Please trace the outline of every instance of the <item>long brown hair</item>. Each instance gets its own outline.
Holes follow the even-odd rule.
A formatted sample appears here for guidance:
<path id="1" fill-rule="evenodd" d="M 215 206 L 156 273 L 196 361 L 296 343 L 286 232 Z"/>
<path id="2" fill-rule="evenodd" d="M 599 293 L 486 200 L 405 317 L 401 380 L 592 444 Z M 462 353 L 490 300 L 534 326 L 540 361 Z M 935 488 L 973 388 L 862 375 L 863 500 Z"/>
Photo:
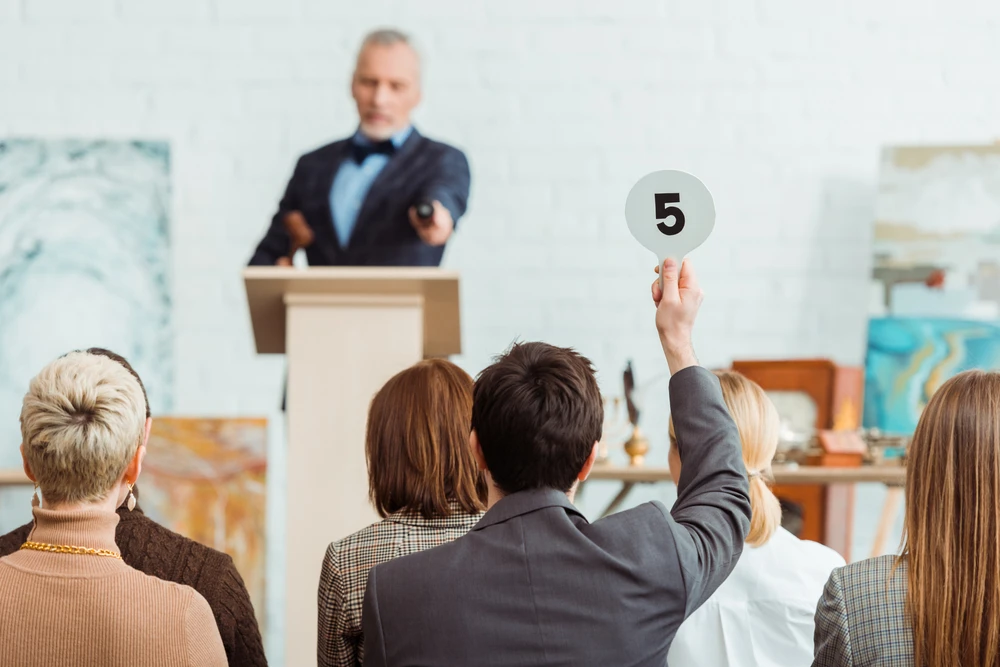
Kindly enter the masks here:
<path id="1" fill-rule="evenodd" d="M 921 415 L 909 447 L 903 549 L 896 566 L 905 561 L 908 571 L 908 607 L 913 623 L 915 665 L 929 667 L 1000 666 L 1000 533 L 997 526 L 1000 515 L 1000 374 L 969 370 L 950 379 L 935 393 Z"/>
<path id="2" fill-rule="evenodd" d="M 476 465 L 470 446 L 473 380 L 467 373 L 449 361 L 429 358 L 393 376 L 373 398 L 369 411 L 366 439 L 366 454 L 369 476 L 369 495 L 382 518 L 405 508 L 419 512 L 427 519 L 446 517 L 450 514 L 449 501 L 455 501 L 468 513 L 482 511 L 486 494 L 485 482 Z"/>
<path id="3" fill-rule="evenodd" d="M 780 503 L 768 486 L 764 476 L 769 474 L 779 439 L 780 418 L 777 410 L 762 388 L 758 384 L 736 371 L 723 370 L 714 372 L 720 382 L 724 400 L 737 427 L 740 436 L 743 462 L 748 473 L 749 494 L 752 511 L 750 529 L 745 541 L 750 546 L 760 546 L 768 542 L 780 525 L 781 517 Z M 669 423 L 669 433 L 672 447 L 677 446 L 672 418 Z"/>

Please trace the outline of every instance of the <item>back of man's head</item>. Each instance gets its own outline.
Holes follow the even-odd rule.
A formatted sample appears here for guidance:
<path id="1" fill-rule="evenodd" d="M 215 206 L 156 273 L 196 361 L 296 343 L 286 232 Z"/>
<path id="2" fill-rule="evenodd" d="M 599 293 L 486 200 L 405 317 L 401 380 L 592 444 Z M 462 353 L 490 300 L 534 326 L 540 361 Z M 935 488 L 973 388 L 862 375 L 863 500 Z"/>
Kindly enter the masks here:
<path id="1" fill-rule="evenodd" d="M 472 423 L 493 481 L 505 495 L 536 488 L 553 488 L 565 492 L 570 490 L 601 435 L 603 419 L 603 405 L 591 362 L 571 349 L 533 342 L 516 344 L 481 373 L 474 386 Z"/>

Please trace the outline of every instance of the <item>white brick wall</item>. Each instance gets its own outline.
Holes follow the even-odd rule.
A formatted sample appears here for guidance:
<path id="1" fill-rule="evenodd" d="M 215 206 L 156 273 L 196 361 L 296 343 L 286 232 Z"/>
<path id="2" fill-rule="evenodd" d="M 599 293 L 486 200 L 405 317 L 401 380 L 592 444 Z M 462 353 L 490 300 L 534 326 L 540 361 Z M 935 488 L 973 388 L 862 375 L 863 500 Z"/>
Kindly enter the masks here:
<path id="1" fill-rule="evenodd" d="M 592 358 L 613 388 L 626 358 L 635 358 L 640 381 L 662 370 L 647 293 L 653 259 L 628 236 L 622 216 L 625 195 L 635 179 L 654 168 L 681 167 L 700 175 L 715 194 L 719 215 L 715 236 L 695 255 L 707 294 L 696 345 L 705 364 L 725 364 L 734 357 L 827 356 L 848 364 L 862 361 L 870 230 L 878 150 L 885 143 L 985 142 L 999 137 L 997 67 L 1000 62 L 1000 4 L 994 0 L 623 0 L 421 0 L 0 0 L 0 136 L 167 138 L 173 147 L 176 358 L 176 406 L 180 413 L 275 414 L 284 363 L 254 356 L 239 272 L 264 229 L 298 154 L 351 131 L 355 122 L 347 89 L 354 48 L 363 32 L 378 25 L 398 25 L 418 37 L 426 62 L 425 104 L 416 118 L 422 131 L 466 149 L 474 171 L 472 207 L 446 257 L 446 265 L 463 270 L 464 366 L 475 372 L 516 337 L 576 346 Z M 654 446 L 661 445 L 660 420 L 652 414 Z"/>

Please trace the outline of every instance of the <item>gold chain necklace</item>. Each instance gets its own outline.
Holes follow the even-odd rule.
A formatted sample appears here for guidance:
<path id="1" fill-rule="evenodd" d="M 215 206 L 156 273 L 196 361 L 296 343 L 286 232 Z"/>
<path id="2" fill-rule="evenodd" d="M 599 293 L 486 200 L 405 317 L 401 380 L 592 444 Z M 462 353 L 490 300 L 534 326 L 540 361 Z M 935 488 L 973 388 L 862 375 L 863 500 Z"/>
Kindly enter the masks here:
<path id="1" fill-rule="evenodd" d="M 76 555 L 89 555 L 110 557 L 122 560 L 121 554 L 117 552 L 109 550 L 67 545 L 55 545 L 51 544 L 28 541 L 21 545 L 20 549 L 26 549 L 45 552 L 73 554 Z"/>

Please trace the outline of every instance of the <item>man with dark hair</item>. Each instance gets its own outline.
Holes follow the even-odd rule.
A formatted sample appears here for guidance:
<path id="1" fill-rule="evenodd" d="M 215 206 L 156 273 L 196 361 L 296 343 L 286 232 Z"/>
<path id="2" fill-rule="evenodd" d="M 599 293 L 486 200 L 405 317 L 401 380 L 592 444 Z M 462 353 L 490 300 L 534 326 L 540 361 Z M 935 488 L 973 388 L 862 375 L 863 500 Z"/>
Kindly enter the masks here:
<path id="1" fill-rule="evenodd" d="M 663 287 L 653 284 L 657 328 L 671 374 L 670 399 L 674 426 L 683 463 L 677 501 L 670 511 L 656 501 L 589 523 L 570 501 L 578 483 L 587 477 L 594 463 L 603 419 L 602 403 L 591 362 L 574 351 L 534 342 L 514 346 L 481 374 L 474 388 L 471 445 L 489 484 L 488 512 L 469 534 L 446 545 L 379 565 L 370 572 L 364 604 L 365 666 L 380 667 L 474 665 L 497 667 L 542 665 L 662 667 L 677 627 L 723 583 L 739 557 L 749 527 L 750 505 L 738 431 L 724 404 L 719 380 L 696 364 L 690 333 L 703 295 L 689 264 L 665 261 Z"/>
<path id="2" fill-rule="evenodd" d="M 261 636 L 251 601 L 243 581 L 230 556 L 173 532 L 146 516 L 138 505 L 131 510 L 124 505 L 117 510 L 119 522 L 116 528 L 115 539 L 125 563 L 146 574 L 194 588 L 210 604 L 225 649 L 229 665 L 244 667 L 267 667 Z M 28 523 L 0 537 L 0 558 L 14 553 L 26 542 L 34 524 Z M 138 382 L 145 400 L 147 428 L 151 419 L 149 401 L 141 378 L 124 357 L 104 348 L 88 348 L 86 354 L 106 357 L 122 365 Z M 133 491 L 137 497 L 140 491 L 135 487 Z"/>
<path id="3" fill-rule="evenodd" d="M 491 366 L 482 372 L 474 387 L 472 424 L 474 441 L 497 490 L 504 496 L 532 489 L 553 489 L 566 493 L 572 492 L 582 469 L 594 451 L 594 444 L 602 437 L 603 403 L 590 361 L 572 350 L 537 342 L 514 345 Z"/>

